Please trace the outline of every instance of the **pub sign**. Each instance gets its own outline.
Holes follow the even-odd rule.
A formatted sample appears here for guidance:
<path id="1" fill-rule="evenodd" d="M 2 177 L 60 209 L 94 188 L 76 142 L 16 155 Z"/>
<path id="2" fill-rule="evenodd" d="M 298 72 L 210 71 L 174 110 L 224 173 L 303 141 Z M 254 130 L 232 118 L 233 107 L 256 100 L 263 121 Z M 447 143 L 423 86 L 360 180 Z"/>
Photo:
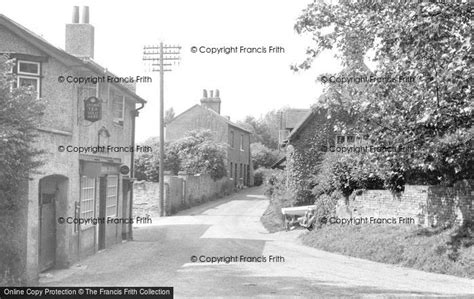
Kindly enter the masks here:
<path id="1" fill-rule="evenodd" d="M 100 120 L 102 116 L 102 112 L 101 101 L 96 97 L 92 96 L 84 100 L 84 119 L 93 122 Z"/>

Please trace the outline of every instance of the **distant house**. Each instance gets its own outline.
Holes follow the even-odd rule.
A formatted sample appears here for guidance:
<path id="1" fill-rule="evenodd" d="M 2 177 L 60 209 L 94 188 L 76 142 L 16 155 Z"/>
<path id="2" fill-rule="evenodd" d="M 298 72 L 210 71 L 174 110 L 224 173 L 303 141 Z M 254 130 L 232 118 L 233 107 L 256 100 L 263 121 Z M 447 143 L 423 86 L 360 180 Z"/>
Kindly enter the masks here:
<path id="1" fill-rule="evenodd" d="M 280 120 L 279 143 L 280 146 L 286 142 L 289 135 L 295 128 L 311 114 L 311 109 L 287 109 L 280 114 Z"/>
<path id="2" fill-rule="evenodd" d="M 214 91 L 210 91 L 209 97 L 207 90 L 204 90 L 200 105 L 196 104 L 171 120 L 166 126 L 166 141 L 173 141 L 184 137 L 190 131 L 198 129 L 207 129 L 213 132 L 216 142 L 227 144 L 227 159 L 228 161 L 227 170 L 229 178 L 233 180 L 236 185 L 250 186 L 253 185 L 253 169 L 251 161 L 250 146 L 250 142 L 251 132 L 235 123 L 231 122 L 229 117 L 225 117 L 220 114 L 221 102 L 219 90 Z"/>
<path id="3" fill-rule="evenodd" d="M 326 109 L 321 108 L 317 109 L 299 109 L 292 111 L 290 108 L 288 115 L 282 123 L 285 125 L 280 132 L 280 146 L 286 150 L 286 157 L 281 159 L 274 164 L 272 168 L 286 168 L 287 172 L 287 177 L 289 181 L 288 185 L 297 190 L 312 190 L 311 177 L 317 173 L 319 164 L 322 157 L 321 153 L 335 150 L 341 147 L 359 145 L 363 143 L 363 137 L 356 132 L 351 131 L 350 129 L 356 116 L 343 111 L 330 111 Z M 331 85 L 324 94 L 320 96 L 319 102 L 325 102 L 325 99 L 350 96 L 344 85 Z M 342 76 L 353 77 L 371 72 L 363 62 L 351 65 L 338 74 Z M 344 121 L 347 125 L 349 129 L 346 131 L 338 131 L 335 124 L 339 121 Z M 356 88 L 366 88 L 366 84 L 358 84 Z"/>
<path id="4" fill-rule="evenodd" d="M 0 14 L 0 53 L 15 59 L 16 64 L 12 70 L 17 79 L 16 86 L 32 86 L 38 97 L 47 99 L 47 105 L 38 130 L 38 137 L 34 147 L 45 152 L 44 158 L 45 162 L 25 183 L 24 194 L 20 195 L 22 201 L 28 204 L 24 219 L 19 220 L 18 234 L 25 246 L 23 268 L 28 284 L 34 284 L 38 279 L 39 272 L 52 268 L 67 267 L 81 258 L 120 242 L 130 236 L 132 226 L 121 223 L 98 223 L 93 220 L 101 217 L 120 218 L 132 217 L 131 203 L 133 178 L 131 173 L 120 169 L 132 169 L 133 153 L 126 149 L 134 145 L 135 117 L 146 102 L 132 90 L 122 84 L 103 82 L 82 84 L 66 82 L 79 78 L 113 76 L 108 70 L 93 61 L 94 49 L 94 27 L 89 23 L 89 7 L 83 7 L 81 22 L 79 22 L 79 6 L 73 9 L 72 23 L 66 25 L 66 51 L 57 48 L 29 30 Z M 86 109 L 86 100 L 93 104 L 92 109 Z M 79 147 L 90 148 L 88 152 L 79 152 Z M 109 151 L 110 147 L 125 149 L 117 151 Z M 90 220 L 80 224 L 79 219 Z M 100 151 L 92 151 L 93 146 Z"/>
<path id="5" fill-rule="evenodd" d="M 311 115 L 311 109 L 288 109 L 281 112 L 280 117 L 279 140 L 278 147 L 283 149 L 288 141 L 288 137 L 295 128 L 296 128 L 305 120 Z M 283 156 L 270 167 L 273 169 L 286 169 L 286 156 Z"/>

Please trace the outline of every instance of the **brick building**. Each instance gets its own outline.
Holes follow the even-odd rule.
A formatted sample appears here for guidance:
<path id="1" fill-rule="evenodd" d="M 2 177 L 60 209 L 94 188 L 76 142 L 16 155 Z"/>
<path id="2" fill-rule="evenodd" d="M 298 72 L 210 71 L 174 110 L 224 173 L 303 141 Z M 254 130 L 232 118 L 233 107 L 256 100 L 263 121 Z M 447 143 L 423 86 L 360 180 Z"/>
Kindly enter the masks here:
<path id="1" fill-rule="evenodd" d="M 249 186 L 253 185 L 253 169 L 251 161 L 250 148 L 250 142 L 251 132 L 230 121 L 229 117 L 222 116 L 220 113 L 221 102 L 219 90 L 214 91 L 210 91 L 209 97 L 207 90 L 204 90 L 201 105 L 197 104 L 177 116 L 166 125 L 166 141 L 172 141 L 184 137 L 187 132 L 198 129 L 208 129 L 213 132 L 216 142 L 227 144 L 227 158 L 228 162 L 227 169 L 228 175 L 230 179 L 234 180 L 235 185 Z"/>
<path id="2" fill-rule="evenodd" d="M 47 105 L 38 130 L 38 138 L 35 147 L 46 152 L 43 158 L 45 164 L 31 175 L 26 187 L 23 200 L 27 201 L 27 218 L 24 222 L 26 236 L 19 236 L 26 239 L 25 264 L 26 281 L 32 285 L 38 280 L 38 273 L 53 267 L 58 268 L 67 267 L 82 257 L 89 255 L 129 237 L 132 225 L 124 224 L 60 223 L 59 218 L 71 223 L 75 217 L 85 219 L 98 217 L 125 218 L 131 217 L 132 181 L 131 172 L 120 171 L 120 167 L 132 169 L 133 153 L 128 150 L 134 143 L 135 118 L 145 102 L 131 89 L 119 84 L 103 82 L 83 84 L 59 82 L 62 75 L 65 80 L 82 77 L 115 76 L 93 61 L 94 51 L 94 28 L 89 22 L 89 8 L 83 6 L 79 22 L 79 7 L 73 7 L 72 23 L 66 25 L 66 52 L 52 45 L 39 36 L 4 16 L 0 14 L 0 52 L 14 58 L 16 64 L 13 71 L 17 76 L 17 86 L 33 86 L 39 98 L 47 99 Z M 99 119 L 95 121 L 85 116 L 85 100 L 92 98 L 96 107 L 100 106 Z M 115 151 L 104 151 L 79 153 L 77 147 L 114 147 Z"/>

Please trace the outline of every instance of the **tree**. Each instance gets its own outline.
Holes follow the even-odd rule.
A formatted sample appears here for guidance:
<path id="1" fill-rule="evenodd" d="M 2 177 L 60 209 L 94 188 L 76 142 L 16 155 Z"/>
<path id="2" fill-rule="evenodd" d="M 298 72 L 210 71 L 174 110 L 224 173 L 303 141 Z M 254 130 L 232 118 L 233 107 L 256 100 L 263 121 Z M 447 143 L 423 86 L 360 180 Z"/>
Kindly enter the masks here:
<path id="1" fill-rule="evenodd" d="M 278 152 L 275 150 L 270 149 L 261 143 L 253 143 L 250 145 L 251 151 L 251 156 L 252 162 L 254 169 L 260 168 L 261 167 L 266 168 L 270 168 L 278 159 Z"/>
<path id="2" fill-rule="evenodd" d="M 172 121 L 174 118 L 175 117 L 175 113 L 173 107 L 169 108 L 169 109 L 165 111 L 164 120 L 165 125 Z"/>
<path id="3" fill-rule="evenodd" d="M 265 146 L 271 149 L 278 149 L 280 122 L 280 116 L 281 112 L 288 108 L 284 108 L 277 110 L 272 110 L 268 112 L 262 117 L 258 118 L 258 119 L 253 116 L 247 116 L 242 120 L 237 123 L 252 132 L 252 143 L 261 143 Z"/>
<path id="4" fill-rule="evenodd" d="M 23 181 L 28 179 L 31 172 L 43 163 L 36 158 L 43 152 L 39 150 L 34 149 L 32 145 L 37 135 L 36 131 L 44 108 L 44 100 L 37 100 L 34 90 L 30 88 L 11 88 L 14 81 L 14 76 L 9 72 L 14 62 L 5 56 L 0 56 L 0 200 L 0 209 L 11 209 L 18 208 L 21 204 L 16 197 L 19 186 Z"/>
<path id="5" fill-rule="evenodd" d="M 470 3 L 409 3 L 402 5 L 395 2 L 390 3 L 356 2 L 342 0 L 335 4 L 316 1 L 309 5 L 298 20 L 295 27 L 298 33 L 311 33 L 316 44 L 307 51 L 308 59 L 292 69 L 299 70 L 308 69 L 317 55 L 325 50 L 336 49 L 343 64 L 348 67 L 362 61 L 369 50 L 374 50 L 374 59 L 377 63 L 375 71 L 370 74 L 377 78 L 392 78 L 378 83 L 368 84 L 365 89 L 352 84 L 336 84 L 331 86 L 334 92 L 345 90 L 337 96 L 323 98 L 317 106 L 331 109 L 342 109 L 359 117 L 354 126 L 374 141 L 399 149 L 410 147 L 410 151 L 381 152 L 377 156 L 377 163 L 393 175 L 393 181 L 400 175 L 410 177 L 410 173 L 426 174 L 431 180 L 449 184 L 459 179 L 472 177 L 474 173 L 474 150 L 472 146 L 474 113 L 474 102 L 470 99 L 471 87 L 469 83 L 472 72 L 472 58 L 470 36 L 470 22 L 472 15 Z M 403 78 L 415 78 L 411 82 Z"/>
<path id="6" fill-rule="evenodd" d="M 219 179 L 226 176 L 226 145 L 215 142 L 211 131 L 207 130 L 197 130 L 189 132 L 184 137 L 164 145 L 165 151 L 164 170 L 169 171 L 176 175 L 180 171 L 184 171 L 189 174 L 208 174 L 214 179 Z M 152 147 L 152 153 L 138 153 L 135 163 L 135 175 L 138 179 L 142 179 L 150 181 L 159 181 L 159 140 L 156 138 L 150 138 L 142 144 L 147 145 Z"/>
<path id="7" fill-rule="evenodd" d="M 226 166 L 226 148 L 224 144 L 216 143 L 210 130 L 196 130 L 194 131 L 188 132 L 187 136 L 181 139 L 177 140 L 170 144 L 167 154 L 168 166 L 173 167 L 175 172 L 178 169 L 186 172 L 189 174 L 208 174 L 214 179 L 219 179 L 227 175 Z"/>
<path id="8" fill-rule="evenodd" d="M 150 137 L 139 145 L 151 147 L 151 152 L 137 152 L 135 158 L 135 165 L 134 173 L 135 177 L 139 180 L 145 180 L 149 181 L 158 182 L 159 180 L 159 158 L 160 146 L 159 137 Z"/>
<path id="9" fill-rule="evenodd" d="M 26 233 L 23 229 L 27 220 L 27 201 L 20 195 L 25 182 L 29 179 L 31 173 L 42 164 L 39 155 L 44 152 L 34 149 L 33 143 L 35 142 L 36 132 L 44 107 L 44 100 L 36 99 L 36 95 L 33 89 L 22 87 L 18 88 L 14 87 L 15 78 L 10 72 L 14 65 L 14 61 L 0 55 L 0 229 L 1 233 L 0 244 L 0 285 L 18 285 L 23 283 L 25 273 L 24 269 L 26 262 L 24 241 L 26 237 Z"/>

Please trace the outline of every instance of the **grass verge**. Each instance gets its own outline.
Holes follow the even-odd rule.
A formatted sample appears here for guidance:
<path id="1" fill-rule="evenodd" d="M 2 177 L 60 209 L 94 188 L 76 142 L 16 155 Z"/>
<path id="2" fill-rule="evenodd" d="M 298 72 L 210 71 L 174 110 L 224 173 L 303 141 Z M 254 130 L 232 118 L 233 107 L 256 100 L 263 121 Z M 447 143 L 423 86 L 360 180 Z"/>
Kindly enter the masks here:
<path id="1" fill-rule="evenodd" d="M 270 200 L 270 202 L 267 208 L 261 217 L 260 220 L 265 228 L 271 233 L 279 231 L 284 230 L 284 219 L 282 213 L 281 215 L 281 210 L 282 206 L 281 202 L 277 200 Z"/>
<path id="2" fill-rule="evenodd" d="M 472 229 L 466 229 L 461 234 L 454 228 L 442 230 L 438 230 L 423 228 L 418 228 L 414 226 L 365 225 L 353 226 L 328 225 L 301 236 L 302 240 L 305 245 L 324 250 L 364 259 L 418 269 L 425 271 L 470 278 L 474 279 L 474 241 Z"/>

